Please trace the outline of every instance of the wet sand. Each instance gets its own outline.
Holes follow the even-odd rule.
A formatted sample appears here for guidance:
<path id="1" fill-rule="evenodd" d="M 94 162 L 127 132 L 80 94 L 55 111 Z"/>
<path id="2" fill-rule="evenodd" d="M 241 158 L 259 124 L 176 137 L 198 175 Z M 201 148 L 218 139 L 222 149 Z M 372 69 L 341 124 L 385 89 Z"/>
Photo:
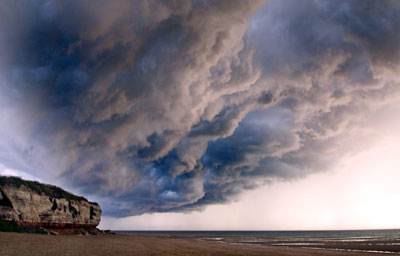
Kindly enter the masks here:
<path id="1" fill-rule="evenodd" d="M 251 255 L 280 256 L 293 255 L 302 256 L 325 255 L 381 255 L 377 253 L 345 252 L 341 251 L 319 250 L 299 248 L 285 248 L 265 245 L 233 244 L 189 239 L 142 235 L 110 235 L 88 236 L 63 235 L 55 236 L 32 234 L 4 233 L 0 231 L 0 256 L 11 255 L 15 256 L 36 255 L 78 256 L 93 255 L 99 256 L 106 255 L 120 255 L 118 256 L 133 255 L 137 256 L 144 255 L 211 255 Z"/>

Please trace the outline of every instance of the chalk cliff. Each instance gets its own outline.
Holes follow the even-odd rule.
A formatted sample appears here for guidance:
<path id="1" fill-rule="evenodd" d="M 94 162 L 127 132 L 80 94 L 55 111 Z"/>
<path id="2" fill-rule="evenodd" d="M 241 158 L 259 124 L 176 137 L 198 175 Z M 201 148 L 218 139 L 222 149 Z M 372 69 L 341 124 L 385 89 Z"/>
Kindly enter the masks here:
<path id="1" fill-rule="evenodd" d="M 64 228 L 95 227 L 99 224 L 101 215 L 101 208 L 97 203 L 89 202 L 86 198 L 77 196 L 65 191 L 61 188 L 32 181 L 28 181 L 15 177 L 10 177 L 0 176 L 0 219 L 9 220 L 15 220 L 19 225 L 26 226 L 34 225 L 47 227 Z"/>

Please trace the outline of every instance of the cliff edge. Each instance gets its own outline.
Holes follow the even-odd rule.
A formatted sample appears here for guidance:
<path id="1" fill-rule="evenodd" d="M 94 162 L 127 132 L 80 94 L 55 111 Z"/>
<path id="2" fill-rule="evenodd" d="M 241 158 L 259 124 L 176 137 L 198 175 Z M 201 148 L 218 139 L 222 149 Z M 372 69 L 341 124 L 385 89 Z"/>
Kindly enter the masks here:
<path id="1" fill-rule="evenodd" d="M 0 219 L 10 221 L 14 220 L 21 226 L 38 226 L 50 228 L 94 228 L 99 224 L 101 215 L 101 208 L 97 203 L 89 202 L 86 198 L 74 195 L 58 187 L 37 182 L 24 180 L 16 177 L 12 177 L 0 176 Z"/>

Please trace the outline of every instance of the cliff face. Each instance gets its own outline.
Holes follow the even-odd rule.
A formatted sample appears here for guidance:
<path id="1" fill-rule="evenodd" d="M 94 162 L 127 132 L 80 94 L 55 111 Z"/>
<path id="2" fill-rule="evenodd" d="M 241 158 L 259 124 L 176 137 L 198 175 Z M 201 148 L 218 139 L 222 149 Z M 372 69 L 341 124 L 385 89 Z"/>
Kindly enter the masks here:
<path id="1" fill-rule="evenodd" d="M 37 182 L 27 181 L 14 177 L 6 177 L 0 176 L 0 219 L 9 220 L 14 220 L 23 225 L 33 225 L 61 227 L 78 227 L 82 226 L 95 227 L 99 224 L 101 215 L 101 207 L 96 203 L 90 202 L 83 197 L 79 197 L 69 193 L 57 187 L 43 184 Z"/>

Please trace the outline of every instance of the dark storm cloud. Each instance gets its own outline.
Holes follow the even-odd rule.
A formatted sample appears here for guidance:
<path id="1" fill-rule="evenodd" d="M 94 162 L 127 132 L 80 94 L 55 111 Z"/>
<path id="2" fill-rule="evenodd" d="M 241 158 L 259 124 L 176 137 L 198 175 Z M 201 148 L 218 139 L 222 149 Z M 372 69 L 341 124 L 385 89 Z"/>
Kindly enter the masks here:
<path id="1" fill-rule="evenodd" d="M 187 211 L 201 208 L 209 204 L 227 202 L 244 190 L 274 181 L 300 178 L 314 172 L 328 170 L 342 157 L 356 147 L 353 142 L 363 134 L 362 124 L 375 109 L 398 99 L 398 81 L 395 74 L 398 68 L 400 46 L 400 5 L 395 1 L 271 1 L 266 3 L 250 1 L 39 1 L 5 1 L 0 4 L 0 139 L 0 162 L 9 167 L 19 169 L 98 199 L 108 215 L 125 216 L 148 212 Z"/>

